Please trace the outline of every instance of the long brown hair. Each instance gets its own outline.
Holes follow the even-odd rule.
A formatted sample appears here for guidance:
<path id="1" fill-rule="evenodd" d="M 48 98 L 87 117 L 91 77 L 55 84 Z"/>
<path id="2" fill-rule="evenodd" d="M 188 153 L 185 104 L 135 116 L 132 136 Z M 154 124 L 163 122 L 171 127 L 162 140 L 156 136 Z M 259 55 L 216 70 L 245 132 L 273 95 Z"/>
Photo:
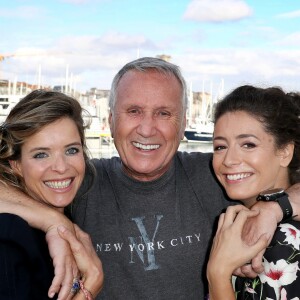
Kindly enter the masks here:
<path id="1" fill-rule="evenodd" d="M 83 153 L 87 171 L 90 172 L 93 168 L 89 162 L 88 151 L 85 140 L 84 130 L 85 126 L 82 114 L 83 110 L 79 102 L 75 99 L 59 92 L 46 90 L 35 90 L 19 101 L 10 112 L 4 123 L 0 127 L 0 180 L 2 183 L 12 185 L 26 191 L 26 189 L 19 175 L 14 173 L 9 163 L 10 160 L 16 160 L 20 159 L 22 146 L 26 140 L 47 125 L 56 121 L 62 118 L 67 117 L 74 121 L 79 133 L 83 149 Z"/>

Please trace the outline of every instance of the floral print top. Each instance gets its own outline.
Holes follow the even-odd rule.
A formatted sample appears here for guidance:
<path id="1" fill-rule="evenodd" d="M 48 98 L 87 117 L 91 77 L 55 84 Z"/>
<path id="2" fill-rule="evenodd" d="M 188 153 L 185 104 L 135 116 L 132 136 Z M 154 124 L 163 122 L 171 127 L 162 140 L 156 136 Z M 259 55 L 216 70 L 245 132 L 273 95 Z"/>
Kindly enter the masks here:
<path id="1" fill-rule="evenodd" d="M 236 299 L 241 300 L 300 300 L 300 272 L 299 268 L 300 256 L 300 222 L 295 221 L 291 221 L 288 223 L 283 223 L 278 226 L 270 245 L 265 252 L 263 264 L 264 264 L 264 272 L 254 279 L 243 278 L 233 276 L 233 284 L 235 288 L 236 295 Z"/>

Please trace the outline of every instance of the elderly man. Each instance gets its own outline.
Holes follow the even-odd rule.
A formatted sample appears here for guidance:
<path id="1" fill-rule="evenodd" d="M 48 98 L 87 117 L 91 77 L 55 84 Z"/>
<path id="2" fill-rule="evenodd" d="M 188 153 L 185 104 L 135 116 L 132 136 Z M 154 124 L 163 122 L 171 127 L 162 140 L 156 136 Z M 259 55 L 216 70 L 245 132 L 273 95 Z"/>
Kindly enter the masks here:
<path id="1" fill-rule="evenodd" d="M 94 245 L 102 261 L 105 277 L 104 289 L 97 299 L 204 299 L 207 292 L 205 276 L 205 265 L 216 218 L 224 208 L 230 204 L 226 199 L 211 170 L 211 154 L 178 152 L 178 146 L 184 135 L 186 120 L 187 94 L 184 80 L 177 66 L 156 58 L 142 58 L 126 64 L 116 75 L 112 84 L 110 99 L 110 114 L 109 121 L 112 135 L 120 157 L 108 159 L 93 160 L 97 174 L 89 190 L 90 176 L 87 176 L 80 195 L 84 192 L 84 196 L 78 197 L 70 210 L 71 218 L 91 236 Z M 1 210 L 18 213 L 33 225 L 47 231 L 51 228 L 51 237 L 56 226 L 67 221 L 49 209 L 35 204 L 21 195 L 1 187 L 2 199 L 9 200 L 10 204 L 1 200 Z M 278 203 L 259 203 L 262 212 L 257 221 L 261 226 L 266 218 L 265 207 L 272 208 L 273 214 L 268 213 L 268 218 L 276 222 L 281 220 L 283 214 Z M 53 222 L 45 225 L 42 215 L 51 213 Z M 297 201 L 297 191 L 291 195 L 294 210 L 298 210 Z M 251 227 L 250 235 L 257 227 Z"/>

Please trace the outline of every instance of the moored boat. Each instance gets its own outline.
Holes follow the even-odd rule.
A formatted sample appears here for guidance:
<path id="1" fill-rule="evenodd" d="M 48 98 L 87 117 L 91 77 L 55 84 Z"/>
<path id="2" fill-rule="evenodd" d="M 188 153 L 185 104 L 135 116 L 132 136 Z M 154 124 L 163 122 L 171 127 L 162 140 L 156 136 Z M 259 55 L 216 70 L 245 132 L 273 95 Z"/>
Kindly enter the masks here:
<path id="1" fill-rule="evenodd" d="M 184 135 L 188 142 L 194 142 L 211 143 L 213 139 L 213 130 L 214 128 L 213 123 L 209 122 L 205 123 L 207 124 L 199 123 L 192 127 L 186 128 L 185 131 Z"/>

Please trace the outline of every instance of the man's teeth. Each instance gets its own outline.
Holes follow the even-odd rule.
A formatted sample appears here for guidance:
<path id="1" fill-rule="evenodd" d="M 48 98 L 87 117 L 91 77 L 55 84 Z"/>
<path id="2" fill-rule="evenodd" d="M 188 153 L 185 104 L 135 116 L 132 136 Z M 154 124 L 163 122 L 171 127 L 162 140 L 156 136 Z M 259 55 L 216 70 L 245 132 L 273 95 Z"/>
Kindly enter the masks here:
<path id="1" fill-rule="evenodd" d="M 249 173 L 238 173 L 240 174 L 235 174 L 231 175 L 229 174 L 226 176 L 228 180 L 238 180 L 251 176 L 251 174 Z"/>
<path id="2" fill-rule="evenodd" d="M 134 146 L 143 150 L 149 150 L 158 149 L 159 147 L 159 145 L 145 145 L 135 142 L 133 142 L 133 144 Z"/>
<path id="3" fill-rule="evenodd" d="M 45 182 L 45 186 L 46 185 L 51 188 L 57 189 L 61 189 L 66 188 L 70 185 L 71 181 L 71 179 L 67 179 L 69 180 L 61 181 L 49 181 Z"/>

